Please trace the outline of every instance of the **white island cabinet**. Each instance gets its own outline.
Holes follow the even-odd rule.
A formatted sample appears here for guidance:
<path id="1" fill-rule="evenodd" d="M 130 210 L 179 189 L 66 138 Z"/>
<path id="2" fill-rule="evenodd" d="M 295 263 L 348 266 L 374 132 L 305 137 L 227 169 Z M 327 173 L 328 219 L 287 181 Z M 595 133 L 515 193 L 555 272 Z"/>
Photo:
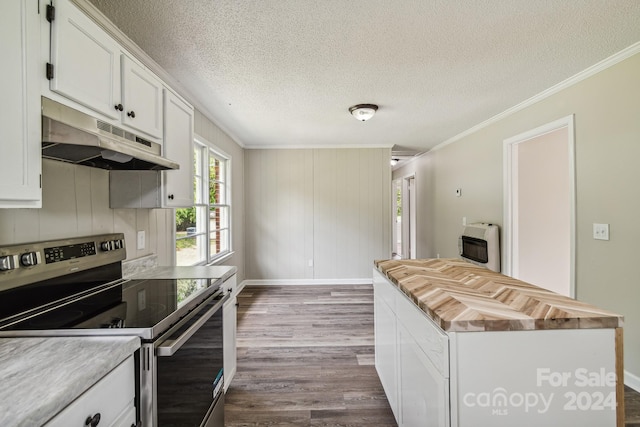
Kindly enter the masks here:
<path id="1" fill-rule="evenodd" d="M 1 0 L 0 5 L 0 56 L 0 92 L 2 96 L 0 107 L 0 151 L 2 155 L 0 166 L 0 208 L 40 208 L 42 203 L 41 184 L 41 123 L 39 83 L 44 64 L 40 62 L 40 18 L 37 1 L 31 0 Z"/>
<path id="2" fill-rule="evenodd" d="M 376 368 L 399 427 L 522 427 L 555 426 L 610 427 L 624 425 L 624 396 L 622 380 L 621 316 L 459 260 L 379 261 L 373 272 L 374 294 Z"/>

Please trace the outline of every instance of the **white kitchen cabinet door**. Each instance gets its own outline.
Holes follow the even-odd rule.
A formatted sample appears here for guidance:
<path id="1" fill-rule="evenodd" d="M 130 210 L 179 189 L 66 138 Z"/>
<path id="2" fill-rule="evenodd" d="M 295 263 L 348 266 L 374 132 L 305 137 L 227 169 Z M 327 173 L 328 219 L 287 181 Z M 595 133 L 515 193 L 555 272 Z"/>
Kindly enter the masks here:
<path id="1" fill-rule="evenodd" d="M 56 0 L 54 4 L 55 8 L 55 18 L 51 25 L 51 58 L 54 69 L 50 85 L 51 90 L 110 118 L 120 120 L 121 114 L 118 106 L 122 104 L 121 93 L 121 50 L 119 45 L 103 30 L 68 0 Z"/>
<path id="2" fill-rule="evenodd" d="M 226 392 L 235 374 L 237 367 L 237 278 L 235 274 L 223 282 L 223 289 L 230 295 L 230 299 L 223 306 L 223 355 L 224 377 L 225 379 L 224 388 Z"/>
<path id="3" fill-rule="evenodd" d="M 418 345 L 415 339 L 402 324 L 398 322 L 399 351 L 400 421 L 400 427 L 448 427 L 450 423 L 449 408 L 449 380 L 441 375 Z"/>
<path id="4" fill-rule="evenodd" d="M 386 394 L 391 408 L 398 421 L 397 375 L 397 355 L 396 332 L 396 318 L 395 314 L 387 304 L 377 294 L 374 299 L 375 347 L 375 363 L 378 374 Z"/>
<path id="5" fill-rule="evenodd" d="M 131 356 L 114 369 L 49 421 L 45 427 L 58 427 L 81 426 L 87 425 L 86 420 L 98 416 L 99 424 L 107 426 L 122 425 L 124 419 L 130 420 L 135 398 L 135 364 L 133 356 Z M 135 408 L 133 414 L 135 422 Z"/>
<path id="6" fill-rule="evenodd" d="M 163 171 L 164 182 L 163 189 L 163 199 L 166 207 L 190 207 L 194 205 L 194 169 L 193 165 L 194 149 L 193 145 L 194 109 L 170 91 L 165 88 L 164 93 L 164 137 L 163 155 L 167 158 L 177 162 L 180 166 L 179 170 Z"/>
<path id="7" fill-rule="evenodd" d="M 123 123 L 135 129 L 157 138 L 163 138 L 163 114 L 162 110 L 163 104 L 162 100 L 163 88 L 162 82 L 149 71 L 130 58 L 123 54 L 121 58 L 122 66 L 122 103 L 124 107 L 122 118 Z"/>
<path id="8" fill-rule="evenodd" d="M 223 356 L 224 374 L 224 388 L 226 392 L 235 374 L 237 367 L 237 349 L 236 345 L 237 333 L 237 299 L 235 297 L 226 302 L 223 308 L 223 342 L 224 352 Z"/>
<path id="9" fill-rule="evenodd" d="M 40 20 L 37 0 L 1 0 L 0 5 L 0 50 L 0 92 L 3 98 L 0 107 L 0 151 L 2 155 L 0 166 L 0 208 L 41 208 L 41 123 L 39 83 L 44 65 L 39 60 Z"/>

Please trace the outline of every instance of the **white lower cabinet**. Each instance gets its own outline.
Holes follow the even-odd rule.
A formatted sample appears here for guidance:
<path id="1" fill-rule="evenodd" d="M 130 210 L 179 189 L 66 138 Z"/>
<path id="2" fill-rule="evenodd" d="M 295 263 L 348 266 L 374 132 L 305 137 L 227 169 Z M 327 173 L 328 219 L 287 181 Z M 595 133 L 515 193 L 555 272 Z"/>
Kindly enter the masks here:
<path id="1" fill-rule="evenodd" d="M 395 286 L 375 269 L 373 276 L 374 290 L 376 368 L 399 427 L 513 427 L 564 426 L 599 427 L 616 425 L 616 331 L 612 328 L 445 332 Z"/>
<path id="2" fill-rule="evenodd" d="M 405 426 L 449 426 L 449 380 L 442 375 L 433 365 L 415 339 L 400 322 L 398 326 L 399 354 L 399 393 L 401 397 L 399 411 L 400 425 Z"/>
<path id="3" fill-rule="evenodd" d="M 226 392 L 235 374 L 237 367 L 237 346 L 236 342 L 237 334 L 237 282 L 235 274 L 224 282 L 225 291 L 229 291 L 230 297 L 223 306 L 223 321 L 224 371 L 224 388 Z"/>
<path id="4" fill-rule="evenodd" d="M 135 392 L 135 369 L 134 358 L 131 356 L 105 376 L 47 423 L 45 427 L 61 427 L 95 425 L 110 427 L 130 427 L 136 425 L 136 413 L 134 404 Z M 91 425 L 91 420 L 100 422 Z"/>
<path id="5" fill-rule="evenodd" d="M 418 309 L 382 276 L 374 270 L 374 302 L 376 367 L 388 400 L 399 426 L 404 427 L 446 427 L 450 426 L 448 363 L 443 362 L 448 356 L 448 343 L 446 335 L 420 313 Z"/>
<path id="6" fill-rule="evenodd" d="M 374 300 L 375 332 L 375 362 L 377 371 L 391 407 L 397 420 L 399 416 L 398 411 L 397 365 L 397 356 L 398 354 L 396 340 L 396 320 L 395 313 L 381 297 L 376 296 Z"/>

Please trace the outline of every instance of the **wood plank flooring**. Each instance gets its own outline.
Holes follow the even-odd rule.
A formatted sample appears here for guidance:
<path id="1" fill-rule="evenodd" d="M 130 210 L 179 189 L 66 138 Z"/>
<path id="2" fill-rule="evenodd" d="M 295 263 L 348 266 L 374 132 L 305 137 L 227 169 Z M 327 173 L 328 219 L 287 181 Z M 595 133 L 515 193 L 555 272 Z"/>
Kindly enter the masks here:
<path id="1" fill-rule="evenodd" d="M 225 422 L 226 427 L 247 426 L 397 426 L 374 367 L 373 326 L 373 301 L 372 286 L 288 286 L 248 287 L 239 295 L 238 326 L 238 371 L 226 395 Z"/>
<path id="2" fill-rule="evenodd" d="M 253 426 L 350 426 L 384 427 L 396 425 L 374 367 L 373 326 L 373 292 L 371 286 L 336 286 L 249 286 L 239 295 L 238 324 L 238 370 L 226 396 L 225 415 L 227 427 Z M 626 427 L 640 427 L 640 394 L 627 387 L 625 391 Z"/>

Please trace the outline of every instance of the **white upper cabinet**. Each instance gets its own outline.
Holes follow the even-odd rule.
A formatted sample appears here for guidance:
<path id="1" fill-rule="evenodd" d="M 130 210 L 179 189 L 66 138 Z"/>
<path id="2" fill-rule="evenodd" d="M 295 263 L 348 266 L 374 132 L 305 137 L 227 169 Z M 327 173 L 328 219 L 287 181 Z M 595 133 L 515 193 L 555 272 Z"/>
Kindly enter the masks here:
<path id="1" fill-rule="evenodd" d="M 107 118 L 131 128 L 136 133 L 143 133 L 159 140 L 163 138 L 162 99 L 163 84 L 155 75 L 125 53 L 121 47 L 111 36 L 68 0 L 54 0 L 55 16 L 51 23 L 51 61 L 50 90 Z"/>
<path id="2" fill-rule="evenodd" d="M 165 138 L 164 151 L 164 156 L 179 163 L 181 169 L 173 171 L 163 171 L 164 182 L 163 189 L 163 197 L 166 207 L 190 207 L 194 205 L 194 191 L 193 187 L 194 173 L 193 161 L 194 151 L 193 143 L 194 111 L 193 107 L 187 104 L 170 91 L 165 89 L 164 94 L 164 134 Z"/>
<path id="3" fill-rule="evenodd" d="M 53 66 L 53 77 L 50 83 L 51 90 L 59 94 L 112 119 L 121 119 L 121 113 L 121 53 L 120 46 L 96 24 L 67 0 L 55 1 L 55 18 L 51 25 L 51 59 Z"/>
<path id="4" fill-rule="evenodd" d="M 157 138 L 162 138 L 163 134 L 162 105 L 163 87 L 162 82 L 151 73 L 125 55 L 123 53 L 121 62 L 122 70 L 122 87 L 123 99 L 122 103 L 124 107 L 122 120 L 126 124 L 133 128 Z"/>
<path id="5" fill-rule="evenodd" d="M 1 0 L 0 5 L 0 50 L 0 91 L 2 98 L 0 105 L 0 151 L 2 155 L 0 163 L 0 208 L 41 208 L 41 127 L 39 77 L 44 65 L 39 61 L 40 23 L 37 0 Z"/>
<path id="6" fill-rule="evenodd" d="M 190 207 L 194 205 L 194 159 L 193 136 L 194 108 L 165 87 L 164 92 L 164 156 L 179 163 L 179 170 L 155 171 L 132 171 L 124 170 L 110 171 L 110 208 L 165 208 Z"/>

